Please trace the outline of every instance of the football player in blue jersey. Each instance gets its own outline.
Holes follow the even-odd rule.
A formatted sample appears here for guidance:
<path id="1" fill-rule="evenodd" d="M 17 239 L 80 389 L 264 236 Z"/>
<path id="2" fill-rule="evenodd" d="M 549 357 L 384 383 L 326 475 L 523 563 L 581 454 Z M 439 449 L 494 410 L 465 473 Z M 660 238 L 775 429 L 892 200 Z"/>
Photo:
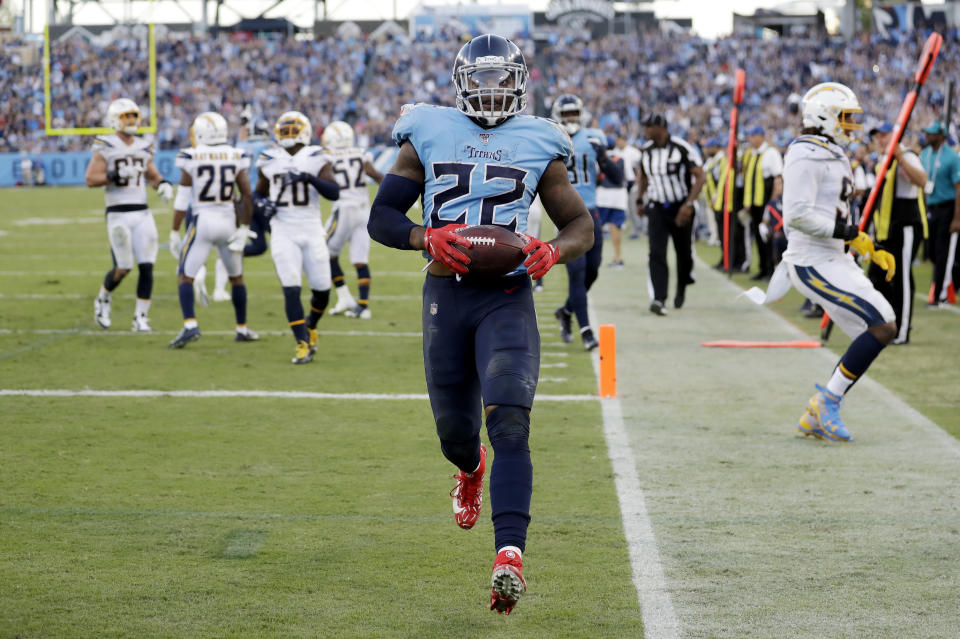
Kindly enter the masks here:
<path id="1" fill-rule="evenodd" d="M 564 305 L 555 310 L 554 314 L 560 324 L 562 341 L 569 343 L 573 342 L 571 318 L 575 315 L 579 324 L 582 341 L 586 350 L 592 350 L 599 345 L 589 323 L 587 292 L 598 277 L 602 256 L 602 228 L 596 204 L 596 193 L 599 167 L 611 185 L 620 186 L 623 182 L 623 174 L 618 165 L 608 160 L 606 153 L 606 136 L 599 129 L 589 129 L 582 127 L 585 116 L 582 99 L 572 94 L 564 94 L 557 97 L 551 108 L 551 115 L 570 135 L 574 145 L 574 151 L 567 164 L 570 181 L 582 198 L 594 220 L 594 245 L 584 256 L 566 264 L 568 276 L 568 297 Z"/>
<path id="2" fill-rule="evenodd" d="M 508 614 L 526 589 L 522 569 L 532 490 L 532 467 L 529 448 L 530 412 L 539 375 L 540 343 L 531 285 L 555 264 L 576 259 L 593 245 L 593 221 L 569 179 L 565 165 L 573 149 L 568 135 L 552 121 L 518 114 L 525 108 L 528 71 L 519 47 L 496 35 L 482 35 L 468 42 L 459 51 L 453 69 L 457 108 L 426 105 L 405 106 L 392 134 L 400 152 L 377 192 L 368 225 L 371 238 L 393 248 L 425 251 L 431 259 L 423 288 L 422 323 L 426 381 L 443 455 L 459 469 L 452 495 L 456 522 L 467 530 L 479 519 L 487 454 L 479 436 L 483 414 L 494 454 L 490 484 L 496 556 L 493 568 L 490 609 Z M 455 247 L 471 242 L 453 231 L 466 225 L 495 224 L 524 235 L 526 261 L 504 277 L 470 276 L 469 258 Z M 559 232 L 550 243 L 526 235 L 528 208 L 537 193 Z M 423 204 L 422 227 L 409 220 L 405 213 L 419 197 Z"/>

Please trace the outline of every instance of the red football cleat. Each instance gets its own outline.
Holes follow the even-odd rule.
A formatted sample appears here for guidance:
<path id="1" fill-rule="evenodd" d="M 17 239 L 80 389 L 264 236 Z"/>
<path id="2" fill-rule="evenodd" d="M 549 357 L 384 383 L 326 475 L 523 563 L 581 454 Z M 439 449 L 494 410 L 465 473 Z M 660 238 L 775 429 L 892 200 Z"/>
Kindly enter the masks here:
<path id="1" fill-rule="evenodd" d="M 486 452 L 485 446 L 481 444 L 480 466 L 473 473 L 466 473 L 462 471 L 453 476 L 458 481 L 450 494 L 453 501 L 453 509 L 457 524 L 464 529 L 471 529 L 476 523 L 479 517 L 482 503 L 483 481 L 485 472 Z"/>
<path id="2" fill-rule="evenodd" d="M 509 614 L 527 588 L 522 573 L 522 559 L 518 553 L 509 549 L 504 549 L 498 553 L 493 566 L 490 609 L 495 611 L 499 614 Z"/>

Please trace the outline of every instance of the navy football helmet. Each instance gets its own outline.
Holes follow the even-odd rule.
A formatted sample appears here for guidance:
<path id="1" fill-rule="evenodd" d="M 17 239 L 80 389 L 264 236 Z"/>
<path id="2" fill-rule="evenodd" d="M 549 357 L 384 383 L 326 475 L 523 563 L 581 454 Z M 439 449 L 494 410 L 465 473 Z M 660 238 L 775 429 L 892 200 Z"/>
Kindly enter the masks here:
<path id="1" fill-rule="evenodd" d="M 456 58 L 453 69 L 453 82 L 457 92 L 456 99 L 457 108 L 484 126 L 495 126 L 525 109 L 527 103 L 526 90 L 528 72 L 521 50 L 512 42 L 500 36 L 488 34 L 476 37 L 461 48 Z"/>
<path id="2" fill-rule="evenodd" d="M 575 95 L 571 94 L 562 94 L 555 99 L 551 108 L 551 117 L 556 121 L 562 125 L 569 135 L 574 135 L 579 131 L 582 126 L 584 111 L 584 107 L 582 99 Z"/>

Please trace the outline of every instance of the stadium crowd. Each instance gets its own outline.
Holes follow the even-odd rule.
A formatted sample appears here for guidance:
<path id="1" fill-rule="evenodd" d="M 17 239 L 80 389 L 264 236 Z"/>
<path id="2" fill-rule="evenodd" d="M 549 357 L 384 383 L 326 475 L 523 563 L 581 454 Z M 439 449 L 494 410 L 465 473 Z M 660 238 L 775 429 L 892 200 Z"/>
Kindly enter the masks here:
<path id="1" fill-rule="evenodd" d="M 744 67 L 748 81 L 742 122 L 763 126 L 780 147 L 798 132 L 798 104 L 805 87 L 830 79 L 855 87 L 870 120 L 893 119 L 911 82 L 924 33 L 894 43 L 866 33 L 851 41 L 787 37 L 772 39 L 730 37 L 710 41 L 689 35 L 651 31 L 638 36 L 612 36 L 590 41 L 574 35 L 552 34 L 547 42 L 517 41 L 528 57 L 536 113 L 545 116 L 554 97 L 568 91 L 580 94 L 600 127 L 635 140 L 642 135 L 641 118 L 647 112 L 665 113 L 674 133 L 698 142 L 725 132 L 734 68 Z M 197 113 L 210 109 L 222 112 L 235 127 L 245 103 L 269 121 L 290 108 L 307 113 L 316 123 L 342 119 L 353 122 L 362 141 L 371 146 L 389 144 L 390 131 L 403 103 L 421 101 L 452 105 L 450 56 L 464 36 L 448 28 L 432 38 L 389 36 L 378 40 L 334 37 L 316 41 L 208 38 L 170 32 L 157 42 L 158 147 L 176 148 L 188 145 L 188 126 Z M 147 41 L 127 34 L 102 47 L 78 37 L 55 43 L 51 57 L 52 113 L 54 127 L 100 126 L 107 103 L 124 95 L 148 107 Z M 0 152 L 84 149 L 88 141 L 78 136 L 49 137 L 44 134 L 42 69 L 14 54 L 0 62 Z M 960 75 L 960 47 L 944 46 L 913 120 L 926 124 L 941 111 L 944 100 L 944 79 Z M 946 40 L 958 40 L 952 31 Z"/>

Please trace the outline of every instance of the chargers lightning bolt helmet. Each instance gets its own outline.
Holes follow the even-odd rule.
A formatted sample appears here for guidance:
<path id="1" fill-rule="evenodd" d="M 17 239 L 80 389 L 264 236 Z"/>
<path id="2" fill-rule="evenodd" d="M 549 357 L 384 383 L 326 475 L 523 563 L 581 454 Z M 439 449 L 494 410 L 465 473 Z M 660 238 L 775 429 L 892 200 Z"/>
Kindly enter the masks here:
<path id="1" fill-rule="evenodd" d="M 107 109 L 106 120 L 107 126 L 118 132 L 124 133 L 130 135 L 135 135 L 140 124 L 141 114 L 138 106 L 133 100 L 125 98 L 121 98 L 111 102 Z M 135 115 L 136 119 L 135 123 L 131 125 L 123 122 L 122 118 L 128 115 Z"/>
<path id="2" fill-rule="evenodd" d="M 202 113 L 196 117 L 190 130 L 191 142 L 194 146 L 201 145 L 213 145 L 226 144 L 228 136 L 228 127 L 227 122 L 223 116 L 215 112 L 210 111 Z"/>
<path id="3" fill-rule="evenodd" d="M 859 138 L 863 128 L 862 122 L 863 112 L 856 96 L 851 89 L 842 84 L 834 82 L 825 82 L 817 85 L 808 90 L 801 100 L 802 127 L 819 129 L 823 134 L 838 143 L 847 144 Z"/>
<path id="4" fill-rule="evenodd" d="M 583 111 L 583 100 L 574 94 L 562 94 L 555 99 L 551 108 L 551 117 L 563 127 L 570 136 L 575 135 L 580 129 L 582 125 Z"/>
<path id="5" fill-rule="evenodd" d="M 453 68 L 453 82 L 456 89 L 456 102 L 458 109 L 484 126 L 495 126 L 525 109 L 527 102 L 526 90 L 528 72 L 522 52 L 513 42 L 497 35 L 488 34 L 476 37 L 462 47 L 458 53 Z"/>
<path id="6" fill-rule="evenodd" d="M 346 122 L 338 120 L 331 123 L 324 129 L 321 138 L 321 144 L 325 147 L 333 149 L 345 149 L 354 146 L 354 132 L 352 127 Z"/>
<path id="7" fill-rule="evenodd" d="M 284 148 L 289 148 L 298 144 L 309 145 L 312 137 L 312 127 L 309 120 L 303 113 L 296 111 L 289 111 L 282 114 L 278 119 L 274 127 L 274 135 L 279 145 Z"/>

